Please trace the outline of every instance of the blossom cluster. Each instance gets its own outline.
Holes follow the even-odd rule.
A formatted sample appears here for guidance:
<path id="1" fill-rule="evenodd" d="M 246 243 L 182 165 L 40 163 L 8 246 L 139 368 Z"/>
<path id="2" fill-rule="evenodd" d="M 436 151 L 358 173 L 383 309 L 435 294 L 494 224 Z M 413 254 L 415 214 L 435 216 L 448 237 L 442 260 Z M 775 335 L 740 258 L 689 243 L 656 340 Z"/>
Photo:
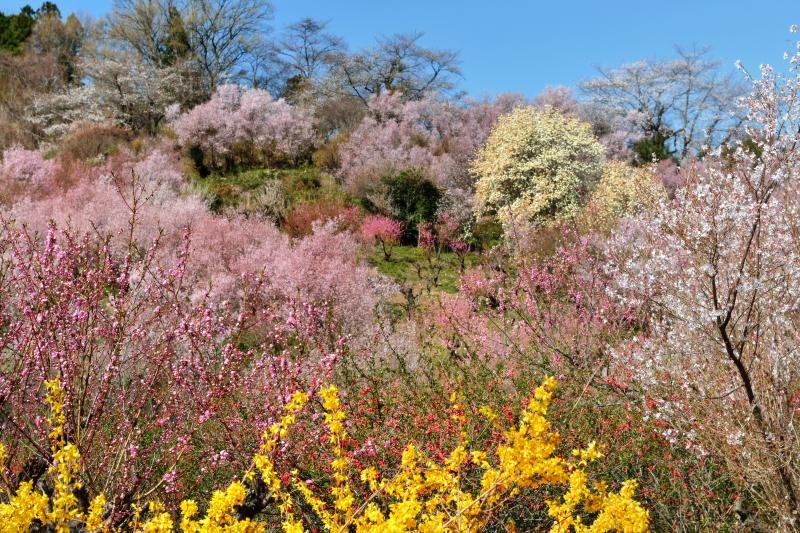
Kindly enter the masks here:
<path id="1" fill-rule="evenodd" d="M 632 216 L 643 209 L 652 208 L 657 205 L 659 200 L 666 196 L 666 190 L 652 168 L 637 168 L 620 161 L 609 161 L 604 165 L 601 177 L 590 197 L 585 212 L 585 216 L 592 226 L 614 225 L 619 218 Z"/>
<path id="2" fill-rule="evenodd" d="M 577 214 L 583 197 L 602 170 L 603 148 L 594 137 L 588 124 L 561 114 L 556 108 L 547 108 L 542 111 L 532 107 L 521 107 L 500 118 L 484 146 L 480 150 L 469 168 L 477 180 L 475 198 L 479 213 L 497 214 L 502 221 L 520 219 L 543 225 L 557 219 L 569 218 Z"/>
<path id="3" fill-rule="evenodd" d="M 4 275 L 0 281 L 0 319 L 5 326 L 0 346 L 0 393 L 4 400 L 4 416 L 0 423 L 13 476 L 25 479 L 36 476 L 36 464 L 49 460 L 49 433 L 40 402 L 41 389 L 56 375 L 63 391 L 63 406 L 58 412 L 60 430 L 82 456 L 81 473 L 89 491 L 102 487 L 115 520 L 124 518 L 126 502 L 135 502 L 147 494 L 159 494 L 166 502 L 178 499 L 225 471 L 244 468 L 256 446 L 242 426 L 264 428 L 279 411 L 285 396 L 298 388 L 313 388 L 330 373 L 347 348 L 341 328 L 331 321 L 331 309 L 295 301 L 279 305 L 261 296 L 259 279 L 243 280 L 244 294 L 237 309 L 204 298 L 192 305 L 189 295 L 197 289 L 187 276 L 188 237 L 170 263 L 161 262 L 158 245 L 140 249 L 133 241 L 124 254 L 115 252 L 108 240 L 99 242 L 51 227 L 43 241 L 7 223 L 0 234 L 0 254 Z"/>
<path id="4" fill-rule="evenodd" d="M 392 247 L 400 243 L 400 239 L 403 232 L 402 224 L 391 218 L 379 215 L 373 215 L 365 218 L 360 228 L 360 234 L 362 239 L 368 243 L 379 243 L 386 259 L 390 260 Z"/>
<path id="5" fill-rule="evenodd" d="M 486 139 L 498 117 L 524 102 L 518 95 L 500 95 L 492 102 L 470 102 L 454 103 L 432 96 L 417 100 L 408 101 L 399 93 L 388 92 L 375 97 L 369 101 L 367 114 L 339 148 L 341 163 L 338 172 L 350 189 L 360 193 L 383 177 L 396 175 L 408 170 L 418 171 L 440 188 L 456 196 L 471 195 L 473 188 L 473 180 L 468 171 L 469 162 Z"/>
<path id="6" fill-rule="evenodd" d="M 358 240 L 352 233 L 339 231 L 337 220 L 309 221 L 307 229 L 311 234 L 294 240 L 282 233 L 267 216 L 219 216 L 212 213 L 200 198 L 186 192 L 178 155 L 167 147 L 157 147 L 141 158 L 123 153 L 96 167 L 78 166 L 72 170 L 74 183 L 66 190 L 51 188 L 40 192 L 39 196 L 18 201 L 6 210 L 6 215 L 42 235 L 46 234 L 51 220 L 77 234 L 112 236 L 110 244 L 117 252 L 127 248 L 129 235 L 137 247 L 148 248 L 157 239 L 159 243 L 157 260 L 165 264 L 181 246 L 185 232 L 189 227 L 187 279 L 193 288 L 192 301 L 197 302 L 208 296 L 214 302 L 235 302 L 242 296 L 242 277 L 263 276 L 262 293 L 264 298 L 288 303 L 297 300 L 332 307 L 337 322 L 349 332 L 364 332 L 372 325 L 380 299 L 392 291 L 393 285 L 357 259 Z"/>
<path id="7" fill-rule="evenodd" d="M 633 381 L 642 388 L 652 417 L 662 422 L 670 439 L 702 455 L 719 454 L 735 464 L 728 468 L 743 490 L 764 501 L 764 520 L 779 530 L 797 528 L 799 467 L 793 450 L 798 438 L 791 421 L 797 414 L 794 398 L 800 378 L 794 354 L 800 334 L 796 315 L 800 301 L 800 254 L 797 226 L 800 193 L 798 143 L 800 80 L 796 53 L 790 61 L 790 74 L 784 78 L 765 65 L 760 79 L 754 80 L 753 93 L 741 102 L 749 117 L 742 141 L 697 163 L 687 163 L 681 171 L 687 182 L 674 192 L 674 199 L 662 198 L 654 207 L 622 225 L 609 239 L 607 271 L 616 279 L 609 290 L 618 300 L 648 309 L 648 329 L 614 349 L 614 365 L 634 369 Z"/>
<path id="8" fill-rule="evenodd" d="M 209 101 L 201 104 L 174 119 L 172 125 L 182 146 L 199 148 L 204 153 L 205 163 L 213 167 L 223 167 L 233 163 L 243 163 L 247 164 L 264 163 L 269 164 L 282 161 L 296 163 L 306 156 L 315 143 L 315 136 L 310 115 L 281 99 L 274 100 L 268 92 L 260 89 L 249 89 L 236 85 L 221 85 L 215 92 Z"/>
<path id="9" fill-rule="evenodd" d="M 57 164 L 53 161 L 44 159 L 39 151 L 26 149 L 20 146 L 14 146 L 5 150 L 0 161 L 0 178 L 10 181 L 18 180 L 30 183 L 35 186 L 43 186 L 53 179 Z"/>

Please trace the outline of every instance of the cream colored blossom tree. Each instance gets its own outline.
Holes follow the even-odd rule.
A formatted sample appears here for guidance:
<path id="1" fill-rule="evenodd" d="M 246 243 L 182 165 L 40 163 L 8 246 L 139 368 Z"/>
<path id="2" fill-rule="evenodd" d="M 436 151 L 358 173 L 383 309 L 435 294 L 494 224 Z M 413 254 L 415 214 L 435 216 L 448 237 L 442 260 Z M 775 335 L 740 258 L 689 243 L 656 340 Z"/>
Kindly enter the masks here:
<path id="1" fill-rule="evenodd" d="M 634 167 L 627 163 L 620 161 L 608 161 L 604 167 L 601 176 L 588 201 L 582 222 L 588 224 L 589 228 L 610 230 L 615 226 L 619 219 L 637 214 L 642 210 L 655 208 L 661 200 L 667 198 L 667 191 L 650 168 Z"/>
<path id="2" fill-rule="evenodd" d="M 590 125 L 575 118 L 562 115 L 558 110 L 550 107 L 540 110 L 530 107 L 521 107 L 500 118 L 483 148 L 479 150 L 470 170 L 476 178 L 476 205 L 479 213 L 496 215 L 504 222 L 522 218 L 537 225 L 546 225 L 556 220 L 570 218 L 579 212 L 581 202 L 592 182 L 601 172 L 603 161 L 603 148 L 592 134 Z"/>

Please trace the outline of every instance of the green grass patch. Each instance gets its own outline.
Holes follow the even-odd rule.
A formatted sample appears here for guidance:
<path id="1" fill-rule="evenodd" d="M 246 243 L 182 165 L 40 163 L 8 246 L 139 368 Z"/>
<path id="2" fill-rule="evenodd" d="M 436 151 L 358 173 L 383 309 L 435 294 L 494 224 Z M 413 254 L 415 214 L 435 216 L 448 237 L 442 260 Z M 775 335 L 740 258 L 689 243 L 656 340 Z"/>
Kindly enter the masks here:
<path id="1" fill-rule="evenodd" d="M 275 180 L 279 178 L 277 171 L 270 169 L 251 169 L 242 171 L 220 174 L 212 174 L 204 178 L 195 173 L 190 179 L 193 189 L 202 196 L 212 210 L 218 212 L 231 208 L 236 209 L 248 195 L 252 195 L 265 186 L 267 182 Z"/>
<path id="2" fill-rule="evenodd" d="M 458 256 L 451 252 L 443 252 L 431 261 L 427 260 L 425 251 L 415 246 L 395 246 L 392 251 L 391 258 L 387 261 L 378 247 L 374 248 L 367 259 L 368 263 L 373 266 L 380 272 L 394 280 L 403 287 L 411 287 L 417 292 L 427 292 L 427 287 L 431 287 L 431 292 L 440 291 L 451 293 L 457 293 L 461 273 Z M 476 265 L 481 257 L 477 254 L 469 253 L 464 261 L 467 269 Z M 432 279 L 437 275 L 438 269 L 438 279 L 434 287 Z"/>
<path id="3" fill-rule="evenodd" d="M 280 170 L 279 175 L 290 207 L 327 200 L 333 201 L 337 200 L 349 205 L 356 205 L 356 199 L 342 190 L 334 177 L 313 167 L 303 167 L 301 168 Z"/>

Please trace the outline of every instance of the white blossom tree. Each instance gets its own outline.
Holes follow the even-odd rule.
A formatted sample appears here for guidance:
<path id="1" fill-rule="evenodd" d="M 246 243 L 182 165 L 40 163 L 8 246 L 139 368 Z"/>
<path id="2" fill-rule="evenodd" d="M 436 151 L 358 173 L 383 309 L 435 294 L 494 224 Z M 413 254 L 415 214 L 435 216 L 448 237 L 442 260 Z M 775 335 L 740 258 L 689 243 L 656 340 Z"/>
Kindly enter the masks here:
<path id="1" fill-rule="evenodd" d="M 668 423 L 667 433 L 701 452 L 723 456 L 740 487 L 756 504 L 772 527 L 788 531 L 797 529 L 800 482 L 800 437 L 794 420 L 800 412 L 800 257 L 800 152 L 800 75 L 794 55 L 790 75 L 784 79 L 765 66 L 760 79 L 753 82 L 753 94 L 741 102 L 749 123 L 744 132 L 749 142 L 738 144 L 732 153 L 719 152 L 716 157 L 684 170 L 689 180 L 672 201 L 663 200 L 658 209 L 629 224 L 628 231 L 618 231 L 611 247 L 618 295 L 630 302 L 646 306 L 651 312 L 647 332 L 616 352 L 618 366 L 634 371 L 634 382 L 641 387 L 653 408 L 653 415 Z"/>
<path id="2" fill-rule="evenodd" d="M 577 214 L 583 197 L 602 169 L 603 148 L 592 133 L 590 125 L 570 116 L 565 116 L 557 109 L 550 106 L 541 111 L 533 107 L 518 107 L 508 114 L 500 117 L 485 145 L 478 152 L 471 166 L 471 172 L 477 179 L 475 194 L 478 213 L 498 215 L 501 221 L 522 220 L 540 225 Z"/>

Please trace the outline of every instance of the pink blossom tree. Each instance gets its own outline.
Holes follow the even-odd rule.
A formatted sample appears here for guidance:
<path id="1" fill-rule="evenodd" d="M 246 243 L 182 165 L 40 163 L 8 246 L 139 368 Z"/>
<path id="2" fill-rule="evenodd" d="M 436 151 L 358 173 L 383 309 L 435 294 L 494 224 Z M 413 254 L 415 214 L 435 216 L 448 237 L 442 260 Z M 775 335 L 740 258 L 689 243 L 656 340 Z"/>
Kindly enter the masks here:
<path id="1" fill-rule="evenodd" d="M 6 212 L 9 217 L 43 235 L 51 220 L 82 235 L 111 236 L 110 246 L 122 254 L 129 245 L 144 251 L 156 239 L 160 239 L 157 261 L 166 262 L 181 245 L 184 231 L 190 227 L 192 236 L 187 248 L 192 261 L 185 274 L 193 303 L 208 298 L 215 303 L 228 302 L 236 306 L 243 296 L 242 277 L 265 275 L 259 291 L 275 304 L 281 302 L 288 314 L 292 301 L 303 301 L 329 308 L 342 330 L 359 337 L 366 336 L 380 318 L 376 311 L 382 298 L 393 290 L 391 284 L 358 259 L 358 241 L 351 232 L 341 231 L 337 220 L 312 225 L 311 235 L 293 240 L 280 232 L 270 220 L 256 216 L 216 216 L 197 196 L 184 192 L 178 152 L 162 146 L 139 158 L 123 153 L 96 167 L 76 165 L 67 189 L 49 189 L 32 198 L 26 198 L 9 207 Z M 138 223 L 130 226 L 132 216 Z"/>
<path id="2" fill-rule="evenodd" d="M 189 265 L 188 234 L 169 264 L 158 261 L 160 241 L 141 251 L 134 246 L 118 254 L 106 239 L 77 235 L 50 227 L 43 240 L 4 221 L 0 233 L 0 261 L 4 275 L 0 277 L 0 319 L 4 325 L 0 346 L 0 395 L 3 407 L 0 429 L 9 454 L 11 478 L 1 475 L 4 483 L 38 478 L 51 459 L 44 401 L 44 381 L 57 378 L 65 394 L 65 437 L 77 446 L 82 458 L 80 476 L 87 497 L 103 493 L 109 498 L 109 519 L 117 526 L 125 521 L 132 503 L 143 505 L 154 497 L 171 506 L 220 474 L 245 469 L 259 443 L 250 436 L 262 433 L 280 413 L 287 397 L 296 389 L 315 389 L 329 374 L 346 345 L 325 310 L 298 303 L 288 315 L 246 299 L 239 310 L 204 299 L 196 304 L 187 303 L 192 282 L 185 277 Z M 252 277 L 253 290 L 261 281 Z"/>
<path id="3" fill-rule="evenodd" d="M 35 150 L 28 150 L 18 145 L 7 149 L 3 152 L 0 164 L 0 178 L 10 181 L 16 180 L 30 183 L 36 187 L 40 187 L 46 184 L 53 179 L 56 168 L 56 163 L 51 160 L 45 160 L 39 151 Z"/>
<path id="4" fill-rule="evenodd" d="M 308 154 L 315 143 L 315 137 L 310 116 L 300 109 L 292 106 L 282 99 L 274 100 L 268 92 L 260 89 L 249 89 L 236 85 L 223 85 L 218 88 L 210 100 L 177 117 L 172 123 L 181 145 L 198 150 L 202 153 L 203 163 L 212 168 L 217 168 L 238 164 L 273 164 L 283 161 L 295 164 Z"/>
<path id="5" fill-rule="evenodd" d="M 565 230 L 564 241 L 551 256 L 539 259 L 522 256 L 515 258 L 498 257 L 499 249 L 485 266 L 462 275 L 459 294 L 442 296 L 441 312 L 430 316 L 440 326 L 445 346 L 463 356 L 469 355 L 502 366 L 509 376 L 525 372 L 525 366 L 533 366 L 555 374 L 567 374 L 575 370 L 599 371 L 608 362 L 604 347 L 617 343 L 637 321 L 637 310 L 625 304 L 620 304 L 604 290 L 610 279 L 604 270 L 604 257 L 591 238 Z M 498 264 L 510 265 L 499 269 Z"/>
<path id="6" fill-rule="evenodd" d="M 459 267 L 461 272 L 463 273 L 465 269 L 466 265 L 466 258 L 471 249 L 469 243 L 464 240 L 460 239 L 452 239 L 448 241 L 448 245 L 451 251 L 458 257 L 459 261 Z"/>
<path id="7" fill-rule="evenodd" d="M 341 166 L 338 173 L 350 189 L 362 193 L 379 183 L 382 177 L 393 176 L 408 170 L 416 170 L 445 191 L 452 201 L 468 209 L 473 182 L 468 170 L 469 162 L 478 148 L 482 145 L 499 115 L 509 111 L 524 101 L 521 97 L 514 95 L 502 95 L 492 102 L 451 102 L 431 96 L 418 100 L 407 101 L 400 94 L 388 92 L 370 99 L 366 116 L 340 148 Z"/>
<path id="8" fill-rule="evenodd" d="M 547 86 L 544 90 L 535 97 L 532 102 L 534 106 L 541 108 L 552 107 L 557 109 L 565 114 L 578 115 L 581 107 L 570 88 L 563 86 Z"/>
<path id="9" fill-rule="evenodd" d="M 391 218 L 379 215 L 373 215 L 365 218 L 360 228 L 360 234 L 363 240 L 368 243 L 376 243 L 380 244 L 384 257 L 387 261 L 391 259 L 392 248 L 399 244 L 403 231 L 402 224 Z"/>

